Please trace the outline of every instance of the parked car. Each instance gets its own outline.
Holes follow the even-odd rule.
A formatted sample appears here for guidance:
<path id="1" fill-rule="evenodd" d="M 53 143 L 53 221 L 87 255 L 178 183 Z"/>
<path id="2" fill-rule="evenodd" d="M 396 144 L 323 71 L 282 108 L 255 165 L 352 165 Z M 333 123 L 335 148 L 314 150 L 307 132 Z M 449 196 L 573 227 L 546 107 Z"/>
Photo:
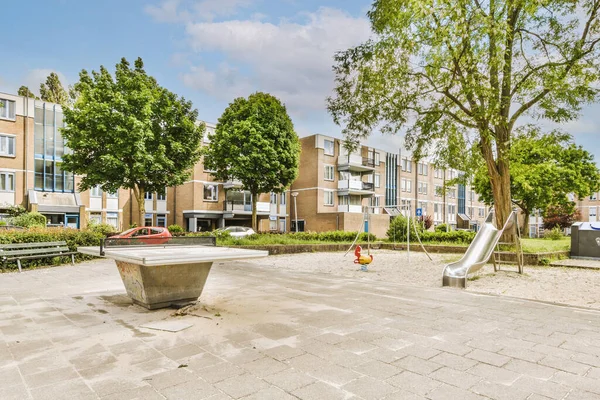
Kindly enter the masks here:
<path id="1" fill-rule="evenodd" d="M 224 231 L 229 232 L 230 236 L 239 238 L 242 237 L 246 237 L 255 234 L 256 232 L 251 228 L 240 226 L 232 226 L 222 229 L 222 231 Z"/>
<path id="2" fill-rule="evenodd" d="M 172 236 L 168 229 L 163 227 L 135 227 L 115 235 L 109 237 L 112 238 L 127 238 L 144 239 L 148 240 L 141 240 L 141 242 L 149 244 L 161 244 L 169 240 Z"/>

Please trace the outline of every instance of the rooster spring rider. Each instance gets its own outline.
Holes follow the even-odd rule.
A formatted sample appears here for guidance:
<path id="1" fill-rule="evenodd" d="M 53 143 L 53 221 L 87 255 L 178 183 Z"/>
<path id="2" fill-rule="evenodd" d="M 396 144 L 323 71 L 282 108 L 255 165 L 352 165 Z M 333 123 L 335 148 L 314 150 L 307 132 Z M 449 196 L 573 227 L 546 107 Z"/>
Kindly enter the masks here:
<path id="1" fill-rule="evenodd" d="M 370 249 L 368 249 L 368 255 L 361 255 L 362 247 L 359 245 L 357 245 L 354 253 L 356 257 L 354 261 L 355 264 L 366 265 L 370 264 L 373 260 L 373 255 L 370 254 Z"/>

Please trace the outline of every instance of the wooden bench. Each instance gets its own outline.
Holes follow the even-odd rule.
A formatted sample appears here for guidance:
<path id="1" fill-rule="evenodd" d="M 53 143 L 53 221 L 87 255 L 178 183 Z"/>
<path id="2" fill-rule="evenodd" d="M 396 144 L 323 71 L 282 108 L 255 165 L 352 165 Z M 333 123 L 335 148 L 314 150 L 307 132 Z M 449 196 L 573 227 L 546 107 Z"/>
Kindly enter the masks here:
<path id="1" fill-rule="evenodd" d="M 74 265 L 74 256 L 78 252 L 71 252 L 65 241 L 58 241 L 56 242 L 20 243 L 18 244 L 0 244 L 0 257 L 3 263 L 3 268 L 5 268 L 8 261 L 17 261 L 19 272 L 22 272 L 21 260 L 29 259 L 48 258 L 60 256 L 71 256 L 72 265 Z"/>

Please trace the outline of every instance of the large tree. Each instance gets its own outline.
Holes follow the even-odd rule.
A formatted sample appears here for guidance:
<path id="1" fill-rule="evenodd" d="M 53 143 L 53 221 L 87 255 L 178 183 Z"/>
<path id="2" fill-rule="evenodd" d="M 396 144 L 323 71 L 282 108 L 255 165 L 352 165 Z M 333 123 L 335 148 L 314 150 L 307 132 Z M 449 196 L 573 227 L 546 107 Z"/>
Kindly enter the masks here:
<path id="1" fill-rule="evenodd" d="M 517 133 L 513 139 L 509 157 L 511 168 L 511 191 L 513 203 L 523 211 L 524 216 L 522 232 L 527 235 L 530 215 L 534 209 L 546 210 L 550 206 L 568 203 L 568 194 L 572 193 L 580 199 L 598 190 L 600 183 L 600 173 L 594 161 L 593 155 L 574 143 L 571 135 L 557 131 L 542 135 L 538 129 L 528 129 Z M 475 189 L 485 203 L 489 204 L 493 203 L 493 195 L 486 168 L 484 167 L 477 172 L 474 184 Z"/>
<path id="2" fill-rule="evenodd" d="M 385 133 L 395 133 L 406 128 L 406 143 L 418 154 L 426 151 L 428 146 L 444 146 L 448 134 L 477 135 L 476 145 L 485 163 L 492 190 L 498 223 L 503 224 L 511 211 L 510 170 L 509 151 L 515 129 L 527 115 L 560 123 L 577 118 L 583 104 L 596 100 L 598 94 L 600 29 L 598 14 L 600 0 L 376 0 L 368 14 L 374 33 L 374 38 L 354 48 L 338 53 L 335 58 L 336 89 L 327 104 L 335 122 L 345 126 L 344 133 L 350 139 L 366 138 L 376 127 Z"/>
<path id="3" fill-rule="evenodd" d="M 241 181 L 244 189 L 252 194 L 252 227 L 257 231 L 256 203 L 259 194 L 270 192 L 282 192 L 296 179 L 298 172 L 300 149 L 299 140 L 285 106 L 276 98 L 271 95 L 258 92 L 246 98 L 236 98 L 226 109 L 216 125 L 215 134 L 210 137 L 211 145 L 205 148 L 204 161 L 206 169 L 213 170 L 213 174 L 218 180 L 225 181 L 233 179 Z"/>
<path id="4" fill-rule="evenodd" d="M 162 192 L 166 187 L 183 184 L 189 177 L 193 166 L 199 161 L 201 140 L 204 132 L 204 125 L 196 125 L 197 113 L 191 103 L 158 85 L 157 81 L 145 72 L 141 58 L 136 59 L 133 68 L 124 57 L 116 67 L 115 77 L 102 65 L 99 72 L 93 71 L 91 75 L 84 69 L 79 75 L 80 79 L 75 85 L 78 96 L 72 107 L 64 110 L 66 126 L 63 130 L 63 136 L 72 152 L 64 156 L 63 169 L 83 175 L 79 190 L 85 190 L 100 184 L 105 192 L 114 192 L 120 188 L 132 189 L 139 206 L 140 223 L 144 222 L 144 196 L 146 192 Z"/>
<path id="5" fill-rule="evenodd" d="M 40 99 L 26 86 L 22 85 L 18 90 L 18 95 L 21 96 L 36 99 Z"/>
<path id="6" fill-rule="evenodd" d="M 40 83 L 40 95 L 42 100 L 45 101 L 58 104 L 63 106 L 67 105 L 69 98 L 67 92 L 64 88 L 57 74 L 52 72 L 47 78 L 45 83 Z"/>

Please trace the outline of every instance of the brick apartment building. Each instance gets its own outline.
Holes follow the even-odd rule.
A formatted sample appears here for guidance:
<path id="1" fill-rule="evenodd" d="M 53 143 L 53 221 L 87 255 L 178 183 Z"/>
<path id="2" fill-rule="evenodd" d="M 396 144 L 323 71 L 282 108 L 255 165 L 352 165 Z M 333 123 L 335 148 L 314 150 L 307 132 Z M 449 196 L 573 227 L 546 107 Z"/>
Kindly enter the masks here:
<path id="1" fill-rule="evenodd" d="M 49 224 L 77 228 L 84 228 L 90 220 L 111 224 L 118 230 L 127 229 L 131 224 L 165 226 L 176 223 L 192 231 L 209 230 L 232 225 L 251 225 L 251 195 L 241 190 L 237 182 L 215 182 L 209 171 L 205 171 L 201 162 L 195 166 L 190 180 L 181 186 L 168 188 L 162 193 L 146 193 L 144 222 L 138 220 L 138 206 L 131 190 L 121 189 L 116 193 L 105 193 L 98 187 L 82 192 L 78 191 L 79 177 L 61 169 L 62 157 L 68 150 L 59 130 L 64 126 L 62 108 L 58 105 L 0 92 L 0 217 L 7 206 L 22 205 L 31 211 L 38 211 L 46 216 Z M 260 231 L 285 231 L 289 229 L 289 218 L 287 207 L 289 194 L 261 194 L 257 205 Z M 214 125 L 207 124 L 207 133 L 214 129 Z M 203 145 L 209 144 L 205 135 Z"/>
<path id="2" fill-rule="evenodd" d="M 379 237 L 384 237 L 389 226 L 390 216 L 400 212 L 414 215 L 416 208 L 421 208 L 424 215 L 432 215 L 435 225 L 447 223 L 455 227 L 474 228 L 481 224 L 487 215 L 487 209 L 471 188 L 460 185 L 448 188 L 443 194 L 442 188 L 446 181 L 456 177 L 457 172 L 452 170 L 445 171 L 436 169 L 430 163 L 415 163 L 409 158 L 372 148 L 364 145 L 351 154 L 346 151 L 341 140 L 322 135 L 313 135 L 300 139 L 302 150 L 299 177 L 292 185 L 291 191 L 297 194 L 297 216 L 291 211 L 292 227 L 298 219 L 299 230 L 321 231 L 334 230 L 361 230 L 365 211 L 369 213 L 370 231 Z"/>

